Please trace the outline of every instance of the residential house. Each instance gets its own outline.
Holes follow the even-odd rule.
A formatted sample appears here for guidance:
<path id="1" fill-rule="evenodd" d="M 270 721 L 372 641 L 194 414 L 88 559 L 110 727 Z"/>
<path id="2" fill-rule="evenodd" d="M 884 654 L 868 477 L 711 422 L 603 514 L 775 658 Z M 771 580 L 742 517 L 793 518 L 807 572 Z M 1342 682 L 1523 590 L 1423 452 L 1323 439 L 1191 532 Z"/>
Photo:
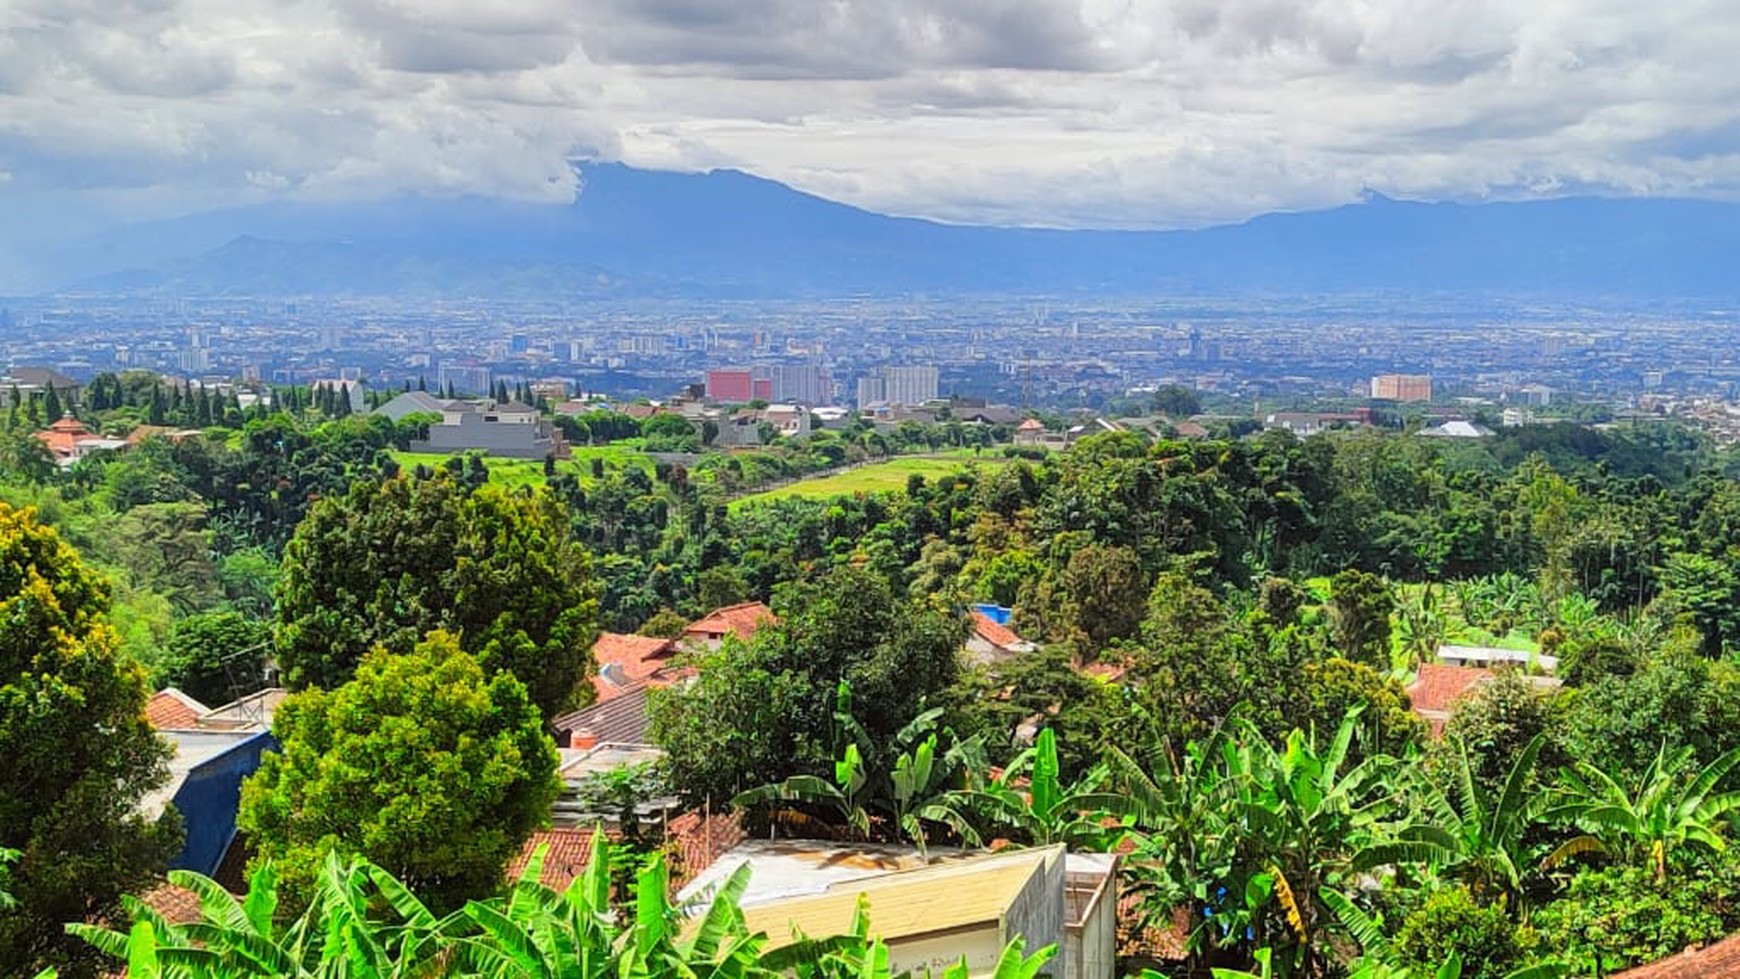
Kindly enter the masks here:
<path id="1" fill-rule="evenodd" d="M 1423 437 L 1469 439 L 1491 438 L 1495 433 L 1486 427 L 1465 419 L 1450 419 L 1438 425 L 1422 429 L 1418 434 Z"/>
<path id="2" fill-rule="evenodd" d="M 27 398 L 34 395 L 43 393 L 52 388 L 63 404 L 69 407 L 78 402 L 83 386 L 76 380 L 50 368 L 42 367 L 18 366 L 6 371 L 0 378 L 0 401 L 10 398 L 11 391 L 16 388 L 21 397 Z"/>
<path id="3" fill-rule="evenodd" d="M 1677 954 L 1630 970 L 1612 973 L 1610 979 L 1740 979 L 1740 933 L 1702 948 L 1689 948 Z"/>
<path id="4" fill-rule="evenodd" d="M 862 900 L 869 902 L 871 934 L 887 944 L 892 972 L 936 973 L 966 957 L 971 975 L 990 974 L 1008 942 L 1021 936 L 1029 953 L 1048 944 L 1060 946 L 1053 973 L 1068 979 L 1110 979 L 1115 973 L 1116 856 L 1101 854 L 1067 854 L 1062 846 L 990 853 L 935 849 L 922 853 L 910 847 L 836 844 L 831 842 L 746 840 L 724 854 L 678 893 L 679 902 L 708 893 L 743 865 L 750 868 L 749 884 L 739 900 L 748 930 L 768 934 L 771 949 L 791 944 L 794 934 L 819 935 L 846 933 Z"/>
<path id="5" fill-rule="evenodd" d="M 90 431 L 83 423 L 69 415 L 61 418 L 44 430 L 35 433 L 35 437 L 46 446 L 60 467 L 68 467 L 94 453 L 108 451 L 118 451 L 129 447 L 132 443 L 126 439 L 103 437 Z"/>
<path id="6" fill-rule="evenodd" d="M 1557 657 L 1530 650 L 1444 644 L 1438 647 L 1437 660 L 1456 665 L 1490 668 L 1497 666 L 1509 666 L 1528 671 L 1550 675 L 1556 672 L 1558 661 Z"/>
<path id="7" fill-rule="evenodd" d="M 1428 723 L 1433 737 L 1440 736 L 1457 702 L 1472 693 L 1477 686 L 1490 680 L 1494 674 L 1491 670 L 1438 663 L 1427 663 L 1420 666 L 1416 679 L 1406 690 L 1413 712 Z"/>
<path id="8" fill-rule="evenodd" d="M 477 451 L 500 457 L 538 459 L 549 457 L 568 458 L 570 451 L 566 438 L 533 407 L 517 402 L 498 403 L 490 399 L 473 400 L 441 399 L 422 391 L 403 392 L 376 411 L 396 422 L 414 413 L 440 414 L 442 421 L 430 425 L 427 438 L 411 441 L 412 451 L 446 453 Z"/>
<path id="9" fill-rule="evenodd" d="M 154 820 L 172 803 L 185 824 L 185 841 L 181 852 L 170 862 L 172 868 L 193 870 L 214 877 L 237 838 L 237 820 L 243 779 L 258 770 L 264 752 L 278 748 L 270 730 L 175 730 L 160 731 L 159 736 L 169 743 L 174 751 L 169 763 L 170 781 L 141 800 L 141 813 Z"/>
<path id="10" fill-rule="evenodd" d="M 1008 626 L 1008 610 L 990 606 L 978 606 L 970 610 L 970 631 L 964 649 L 965 656 L 973 663 L 987 664 L 1004 660 L 1037 649 L 1036 644 L 1023 639 Z"/>
<path id="11" fill-rule="evenodd" d="M 360 414 L 367 411 L 367 384 L 359 378 L 326 378 L 312 381 L 309 386 L 310 393 L 318 396 L 322 390 L 335 392 L 348 401 L 351 412 Z"/>
<path id="12" fill-rule="evenodd" d="M 763 624 L 775 624 L 779 621 L 770 608 L 759 602 L 747 602 L 718 609 L 689 625 L 683 634 L 683 643 L 691 645 L 700 645 L 710 649 L 718 649 L 728 635 L 747 641 Z"/>
<path id="13" fill-rule="evenodd" d="M 1265 417 L 1263 425 L 1265 429 L 1287 431 L 1297 436 L 1304 437 L 1335 428 L 1369 424 L 1370 411 L 1362 411 L 1351 413 L 1309 412 L 1276 412 Z"/>
<path id="14" fill-rule="evenodd" d="M 270 730 L 273 712 L 288 694 L 281 688 L 267 688 L 214 710 L 172 686 L 156 693 L 146 702 L 145 715 L 148 722 L 173 749 L 169 782 L 141 800 L 141 812 L 153 819 L 172 803 L 184 821 L 186 835 L 183 847 L 170 866 L 217 877 L 222 866 L 239 865 L 237 822 L 242 781 L 258 769 L 263 752 L 278 749 Z"/>
<path id="15" fill-rule="evenodd" d="M 1047 433 L 1045 425 L 1036 418 L 1028 418 L 1020 423 L 1016 429 L 1013 440 L 1016 445 L 1040 446 L 1045 444 Z"/>
<path id="16" fill-rule="evenodd" d="M 599 703 L 607 701 L 637 685 L 650 682 L 657 686 L 671 682 L 678 677 L 668 669 L 670 657 L 678 651 L 676 640 L 660 637 L 650 637 L 602 632 L 593 647 L 593 656 L 599 668 L 592 681 Z"/>

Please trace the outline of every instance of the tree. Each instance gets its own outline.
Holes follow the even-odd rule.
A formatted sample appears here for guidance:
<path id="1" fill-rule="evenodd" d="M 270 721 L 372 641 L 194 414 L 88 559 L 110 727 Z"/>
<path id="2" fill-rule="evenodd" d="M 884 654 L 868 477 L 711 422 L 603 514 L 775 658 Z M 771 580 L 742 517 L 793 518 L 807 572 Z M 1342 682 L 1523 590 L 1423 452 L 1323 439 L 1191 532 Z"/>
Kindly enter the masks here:
<path id="1" fill-rule="evenodd" d="M 255 691 L 264 684 L 264 670 L 269 651 L 270 629 L 267 623 L 228 610 L 191 615 L 176 621 L 160 657 L 155 664 L 154 682 L 160 686 L 174 686 L 196 699 L 209 704 L 222 704 Z"/>
<path id="2" fill-rule="evenodd" d="M 403 880 L 434 906 L 447 911 L 497 890 L 503 870 L 533 830 L 545 821 L 557 793 L 556 752 L 522 683 L 504 672 L 488 678 L 478 659 L 463 651 L 453 635 L 434 631 L 407 656 L 375 650 L 360 663 L 355 679 L 333 691 L 308 690 L 286 699 L 275 714 L 274 729 L 283 750 L 266 755 L 259 771 L 245 782 L 239 823 L 258 847 L 258 859 L 272 861 L 291 887 L 307 894 L 329 853 L 361 854 Z"/>
<path id="3" fill-rule="evenodd" d="M 1153 410 L 1157 413 L 1175 420 L 1184 419 L 1201 412 L 1201 399 L 1194 390 L 1177 384 L 1166 384 L 1157 388 L 1151 399 Z"/>
<path id="4" fill-rule="evenodd" d="M 1390 637 L 1390 617 L 1395 609 L 1394 599 L 1387 583 L 1380 577 L 1350 568 L 1332 577 L 1329 607 L 1332 637 L 1336 645 L 1347 659 L 1381 670 L 1388 670 L 1391 660 Z"/>
<path id="5" fill-rule="evenodd" d="M 141 670 L 118 659 L 116 635 L 102 619 L 109 605 L 108 588 L 54 532 L 39 525 L 31 513 L 0 504 L 0 758 L 0 849 L 19 853 L 7 885 L 18 906 L 0 915 L 0 960 L 10 970 L 57 963 L 74 975 L 88 975 L 91 951 L 64 936 L 63 923 L 114 914 L 119 896 L 159 872 L 180 845 L 180 825 L 172 813 L 161 820 L 140 812 L 141 798 L 165 781 L 168 750 L 143 719 L 147 690 Z"/>
<path id="6" fill-rule="evenodd" d="M 1074 631 L 1085 638 L 1088 653 L 1096 653 L 1113 639 L 1131 636 L 1142 622 L 1148 591 L 1146 580 L 1136 553 L 1124 547 L 1090 544 L 1076 550 L 1070 557 L 1062 575 L 1062 584 L 1069 601 L 1069 615 Z"/>
<path id="7" fill-rule="evenodd" d="M 836 692 L 841 680 L 850 682 L 855 716 L 882 753 L 902 730 L 953 685 L 959 674 L 958 655 L 965 638 L 965 621 L 957 614 L 931 607 L 921 601 L 898 602 L 886 581 L 868 572 L 845 565 L 812 582 L 797 585 L 774 597 L 782 622 L 763 625 L 746 644 L 728 641 L 724 649 L 701 658 L 698 677 L 689 685 L 655 692 L 651 707 L 653 739 L 668 751 L 673 786 L 692 801 L 711 798 L 717 805 L 747 789 L 800 774 L 821 775 L 832 770 L 837 756 L 830 741 Z M 885 769 L 891 762 L 880 757 L 864 759 L 867 765 Z"/>
<path id="8" fill-rule="evenodd" d="M 1542 763 L 1540 768 L 1550 773 L 1568 761 L 1562 744 L 1563 725 L 1552 702 L 1518 673 L 1507 669 L 1456 702 L 1437 748 L 1459 754 L 1465 749 L 1475 783 L 1490 797 L 1496 796 L 1520 754 L 1537 739 L 1541 740 Z M 1453 757 L 1451 766 L 1462 763 Z"/>
<path id="9" fill-rule="evenodd" d="M 569 536 L 566 510 L 546 491 L 523 497 L 492 486 L 468 492 L 447 474 L 427 480 L 401 477 L 356 484 L 346 496 L 323 500 L 312 509 L 286 547 L 277 594 L 277 647 L 280 664 L 291 687 L 334 686 L 347 679 L 364 653 L 376 645 L 405 653 L 430 630 L 446 629 L 490 671 L 507 670 L 520 679 L 546 717 L 590 697 L 591 646 L 596 636 L 597 598 L 589 557 Z"/>

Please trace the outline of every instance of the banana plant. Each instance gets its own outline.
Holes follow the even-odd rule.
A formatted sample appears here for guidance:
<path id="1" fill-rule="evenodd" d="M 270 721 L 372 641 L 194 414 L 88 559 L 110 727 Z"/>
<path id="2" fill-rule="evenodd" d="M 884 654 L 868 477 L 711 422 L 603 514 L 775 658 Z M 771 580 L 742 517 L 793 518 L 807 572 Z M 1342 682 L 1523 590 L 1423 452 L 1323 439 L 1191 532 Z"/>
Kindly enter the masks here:
<path id="1" fill-rule="evenodd" d="M 1670 754 L 1664 745 L 1632 790 L 1625 789 L 1608 773 L 1584 761 L 1561 773 L 1564 799 L 1543 817 L 1573 823 L 1586 831 L 1560 845 L 1545 861 L 1550 867 L 1579 852 L 1600 851 L 1647 863 L 1659 887 L 1667 883 L 1670 855 L 1684 846 L 1714 854 L 1727 849 L 1722 831 L 1730 815 L 1740 810 L 1740 792 L 1716 793 L 1716 788 L 1740 761 L 1740 748 L 1717 757 L 1688 781 L 1680 776 L 1692 760 L 1693 748 L 1687 745 Z"/>
<path id="2" fill-rule="evenodd" d="M 839 752 L 832 781 L 813 775 L 798 775 L 739 794 L 732 801 L 737 808 L 780 807 L 795 803 L 819 808 L 861 839 L 905 838 L 926 850 L 934 825 L 945 825 L 966 845 L 978 845 L 981 840 L 957 794 L 985 764 L 983 736 L 957 740 L 950 729 L 938 727 L 942 709 L 924 711 L 896 734 L 890 751 L 882 751 L 852 714 L 850 686 L 842 680 L 837 693 L 835 717 Z M 878 767 L 874 759 L 890 758 L 887 768 Z"/>
<path id="3" fill-rule="evenodd" d="M 1544 735 L 1537 735 L 1519 754 L 1497 796 L 1489 797 L 1474 778 L 1465 745 L 1450 753 L 1452 790 L 1448 792 L 1421 776 L 1414 787 L 1424 800 L 1425 817 L 1401 827 L 1359 852 L 1354 867 L 1361 871 L 1402 864 L 1420 864 L 1445 877 L 1462 881 L 1484 899 L 1504 902 L 1520 909 L 1533 868 L 1528 855 L 1527 830 L 1541 820 L 1543 806 L 1538 797 L 1530 798 L 1527 788 L 1544 743 Z"/>
<path id="4" fill-rule="evenodd" d="M 1054 730 L 1048 728 L 1040 730 L 1034 746 L 1021 752 L 996 778 L 979 788 L 957 792 L 956 801 L 1011 838 L 1031 846 L 1065 845 L 1073 851 L 1102 851 L 1109 848 L 1127 832 L 1123 824 L 1106 825 L 1109 815 L 1131 810 L 1127 796 L 1097 790 L 1106 777 L 1103 766 L 1066 791 L 1060 780 L 1060 765 Z"/>
<path id="5" fill-rule="evenodd" d="M 461 922 L 457 915 L 439 920 L 393 876 L 363 860 L 347 861 L 331 853 L 324 861 L 309 908 L 287 925 L 278 922 L 277 876 L 269 863 L 252 873 L 247 894 L 239 901 L 209 877 L 188 871 L 170 871 L 169 882 L 193 892 L 199 900 L 201 920 L 177 926 L 135 897 L 123 897 L 123 906 L 135 922 L 128 932 L 121 932 L 86 924 L 67 925 L 67 931 L 129 964 L 146 955 L 161 976 L 290 977 L 297 979 L 342 976 L 352 979 L 393 979 L 427 974 L 442 954 L 443 938 Z M 377 898 L 399 916 L 397 921 L 383 921 L 376 911 Z"/>

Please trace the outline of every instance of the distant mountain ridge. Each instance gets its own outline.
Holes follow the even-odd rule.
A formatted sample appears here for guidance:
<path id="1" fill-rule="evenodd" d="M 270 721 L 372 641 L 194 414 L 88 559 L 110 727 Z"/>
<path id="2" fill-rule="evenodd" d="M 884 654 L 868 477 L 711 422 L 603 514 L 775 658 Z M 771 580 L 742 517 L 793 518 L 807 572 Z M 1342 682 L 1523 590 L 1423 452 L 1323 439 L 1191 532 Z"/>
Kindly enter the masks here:
<path id="1" fill-rule="evenodd" d="M 835 295 L 1074 294 L 1130 295 L 1435 291 L 1631 299 L 1740 296 L 1733 257 L 1740 248 L 1740 205 L 1699 200 L 1579 198 L 1475 205 L 1402 202 L 1379 197 L 1325 211 L 1269 214 L 1238 224 L 1191 231 L 1073 231 L 952 225 L 872 213 L 734 170 L 688 173 L 639 170 L 618 164 L 586 164 L 584 192 L 569 206 L 485 200 L 409 198 L 356 205 L 283 203 L 196 215 L 131 230 L 85 258 L 108 266 L 69 269 L 70 288 L 82 291 L 191 294 L 433 296 L 490 298 L 687 297 L 819 297 Z M 138 261 L 142 248 L 157 258 Z"/>

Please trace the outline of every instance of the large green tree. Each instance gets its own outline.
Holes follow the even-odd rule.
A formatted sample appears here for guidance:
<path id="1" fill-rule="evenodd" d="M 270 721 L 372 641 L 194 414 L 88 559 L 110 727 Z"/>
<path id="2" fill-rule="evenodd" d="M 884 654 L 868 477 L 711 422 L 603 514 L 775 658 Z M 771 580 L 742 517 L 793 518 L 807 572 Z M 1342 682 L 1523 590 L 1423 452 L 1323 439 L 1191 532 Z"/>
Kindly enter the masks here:
<path id="1" fill-rule="evenodd" d="M 489 670 L 510 671 L 525 684 L 534 702 L 547 716 L 592 696 L 584 680 L 593 666 L 590 649 L 596 635 L 597 593 L 587 552 L 569 537 L 566 510 L 548 493 L 518 494 L 487 486 L 472 492 L 444 472 L 428 479 L 401 477 L 357 483 L 347 495 L 316 504 L 286 547 L 278 590 L 278 657 L 291 687 L 334 686 L 349 679 L 363 655 L 375 645 L 405 653 L 430 630 L 447 630 Z"/>
<path id="2" fill-rule="evenodd" d="M 694 684 L 661 692 L 653 706 L 655 739 L 668 750 L 673 784 L 692 799 L 710 798 L 719 805 L 744 790 L 794 775 L 819 775 L 832 771 L 835 693 L 842 679 L 851 685 L 854 713 L 871 743 L 891 750 L 897 734 L 956 682 L 965 630 L 961 616 L 917 601 L 899 602 L 883 579 L 849 566 L 787 591 L 775 600 L 782 622 L 762 627 L 747 643 L 728 642 L 723 650 L 703 658 Z M 887 767 L 890 758 L 864 759 L 871 767 Z"/>
<path id="3" fill-rule="evenodd" d="M 0 504 L 0 758 L 0 850 L 19 851 L 8 885 L 17 906 L 0 912 L 0 966 L 9 972 L 57 962 L 72 975 L 89 974 L 90 950 L 64 936 L 63 923 L 113 914 L 123 891 L 141 886 L 163 868 L 181 840 L 176 818 L 153 819 L 139 809 L 142 796 L 165 781 L 168 750 L 143 720 L 147 690 L 141 670 L 118 659 L 116 636 L 103 620 L 109 601 L 107 587 L 53 532 L 39 525 L 31 513 Z"/>
<path id="4" fill-rule="evenodd" d="M 176 621 L 161 655 L 155 664 L 154 680 L 158 686 L 173 686 L 209 705 L 223 704 L 256 690 L 262 685 L 270 638 L 269 624 L 231 611 L 220 611 L 195 614 Z"/>
<path id="5" fill-rule="evenodd" d="M 477 659 L 461 650 L 453 636 L 437 631 L 406 656 L 378 650 L 363 659 L 354 680 L 332 691 L 308 690 L 288 698 L 275 715 L 274 730 L 282 745 L 244 785 L 240 822 L 257 846 L 260 860 L 272 860 L 288 883 L 306 893 L 328 852 L 360 854 L 400 877 L 430 903 L 451 911 L 467 899 L 487 897 L 501 884 L 503 870 L 533 830 L 545 822 L 559 786 L 555 776 L 557 754 L 522 683 L 503 672 L 488 678 Z"/>

